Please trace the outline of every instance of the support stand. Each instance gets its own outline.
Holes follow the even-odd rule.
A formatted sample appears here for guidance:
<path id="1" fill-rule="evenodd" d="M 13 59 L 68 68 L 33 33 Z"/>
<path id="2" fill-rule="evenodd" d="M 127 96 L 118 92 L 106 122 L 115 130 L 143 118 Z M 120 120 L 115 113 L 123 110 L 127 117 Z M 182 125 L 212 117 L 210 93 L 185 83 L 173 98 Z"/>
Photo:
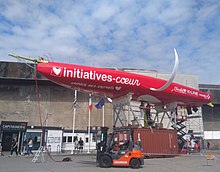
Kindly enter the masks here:
<path id="1" fill-rule="evenodd" d="M 127 126 L 131 124 L 131 118 L 130 120 L 131 112 L 133 116 L 136 123 L 139 125 L 139 123 L 135 116 L 134 112 L 131 107 L 132 94 L 130 93 L 126 95 L 113 100 L 113 126 Z M 129 108 L 125 109 L 126 105 Z M 126 111 L 128 111 L 127 115 L 126 112 Z"/>

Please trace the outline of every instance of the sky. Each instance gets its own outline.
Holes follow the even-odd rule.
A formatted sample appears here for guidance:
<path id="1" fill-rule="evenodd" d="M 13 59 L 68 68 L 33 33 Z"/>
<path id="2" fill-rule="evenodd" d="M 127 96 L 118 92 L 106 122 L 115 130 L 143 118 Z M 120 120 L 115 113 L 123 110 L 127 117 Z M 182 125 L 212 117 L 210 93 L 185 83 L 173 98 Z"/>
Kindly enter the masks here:
<path id="1" fill-rule="evenodd" d="M 174 54 L 173 50 L 175 47 L 178 53 L 180 62 L 178 72 L 180 74 L 190 74 L 198 76 L 198 82 L 202 84 L 220 84 L 220 1 L 218 0 L 109 0 L 8 0 L 6 1 L 0 0 L 0 61 L 18 61 L 8 55 L 9 53 L 36 58 L 42 56 L 48 60 L 89 66 L 102 67 L 132 68 L 136 69 L 155 70 L 159 72 L 171 73 L 174 65 Z"/>

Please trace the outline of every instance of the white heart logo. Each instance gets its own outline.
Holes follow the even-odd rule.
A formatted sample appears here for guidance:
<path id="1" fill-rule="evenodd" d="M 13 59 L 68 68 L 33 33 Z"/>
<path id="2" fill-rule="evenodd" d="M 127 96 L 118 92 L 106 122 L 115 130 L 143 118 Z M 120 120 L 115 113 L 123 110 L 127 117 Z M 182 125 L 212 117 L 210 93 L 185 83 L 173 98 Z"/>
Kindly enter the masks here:
<path id="1" fill-rule="evenodd" d="M 122 88 L 117 86 L 114 88 L 118 91 Z"/>
<path id="2" fill-rule="evenodd" d="M 53 72 L 58 76 L 60 74 L 61 70 L 61 68 L 59 68 L 53 67 Z"/>

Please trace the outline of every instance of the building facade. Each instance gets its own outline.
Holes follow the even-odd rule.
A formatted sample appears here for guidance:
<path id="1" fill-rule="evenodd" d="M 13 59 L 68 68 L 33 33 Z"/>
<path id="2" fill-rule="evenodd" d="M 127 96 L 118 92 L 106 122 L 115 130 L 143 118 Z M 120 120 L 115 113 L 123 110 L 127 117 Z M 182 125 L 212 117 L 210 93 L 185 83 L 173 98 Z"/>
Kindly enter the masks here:
<path id="1" fill-rule="evenodd" d="M 87 131 L 89 123 L 89 97 L 88 93 L 82 92 L 77 92 L 77 98 L 75 118 L 75 122 L 73 122 L 74 118 L 74 101 L 75 91 L 58 85 L 51 82 L 39 74 L 37 74 L 37 81 L 35 78 L 35 72 L 33 68 L 33 64 L 29 64 L 10 62 L 0 62 L 0 123 L 7 121 L 13 122 L 26 123 L 28 128 L 27 131 L 34 133 L 36 128 L 36 132 L 39 132 L 35 140 L 37 144 L 40 144 L 39 136 L 40 131 L 38 131 L 40 126 L 49 127 L 48 130 L 52 127 L 56 127 L 60 130 L 69 130 Z M 199 109 L 194 116 L 195 117 L 186 122 L 186 134 L 189 130 L 193 130 L 198 133 L 204 133 L 203 128 L 207 131 L 220 131 L 220 129 L 217 127 L 220 123 L 218 119 L 219 104 L 217 102 L 214 111 L 214 115 L 210 116 L 210 108 Z M 103 119 L 103 109 L 96 109 L 94 105 L 98 103 L 103 97 L 98 97 L 94 95 L 92 97 L 93 109 L 91 112 L 90 126 L 100 126 L 104 125 L 112 128 L 114 121 L 113 105 L 105 98 L 104 115 Z M 177 75 L 175 82 L 198 89 L 197 77 L 193 75 Z M 136 122 L 135 120 L 136 116 L 139 120 L 139 123 L 143 124 L 143 120 L 140 116 L 139 102 L 133 102 L 134 114 L 128 115 L 129 110 L 125 109 L 125 114 L 128 118 L 124 118 L 126 124 L 132 124 Z M 4 150 L 12 138 L 20 138 L 25 137 L 23 131 L 9 131 L 1 130 L 1 143 L 3 143 L 3 139 L 8 138 L 7 143 L 4 142 Z M 124 71 L 137 73 L 150 76 L 166 79 L 169 77 L 169 74 L 162 74 L 154 71 L 123 69 Z M 170 120 L 168 116 L 163 116 L 164 123 L 162 127 L 169 128 Z M 213 89 L 207 89 L 204 85 L 200 85 L 200 88 L 206 91 L 209 90 L 212 94 Z M 187 116 L 186 110 L 180 110 L 181 116 Z M 65 135 L 71 139 L 71 132 Z M 202 111 L 204 111 L 206 115 L 202 119 Z M 213 92 L 218 98 L 219 92 Z M 66 144 L 69 142 L 66 139 Z M 24 143 L 20 143 L 21 146 Z"/>
<path id="2" fill-rule="evenodd" d="M 204 91 L 209 92 L 211 93 L 213 97 L 213 101 L 212 102 L 214 106 L 213 108 L 212 108 L 208 106 L 204 106 L 202 107 L 204 126 L 204 138 L 206 139 L 206 143 L 210 142 L 210 147 L 214 149 L 220 149 L 220 85 L 201 84 L 199 86 L 200 90 Z"/>

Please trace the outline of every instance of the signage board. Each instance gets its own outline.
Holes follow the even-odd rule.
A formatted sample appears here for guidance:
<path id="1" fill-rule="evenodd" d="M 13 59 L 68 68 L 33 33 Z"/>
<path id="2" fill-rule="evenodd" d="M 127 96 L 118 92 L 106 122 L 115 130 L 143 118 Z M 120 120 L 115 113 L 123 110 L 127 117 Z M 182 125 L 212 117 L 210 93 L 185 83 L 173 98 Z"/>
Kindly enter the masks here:
<path id="1" fill-rule="evenodd" d="M 27 129 L 27 122 L 23 122 L 7 121 L 2 121 L 1 124 L 1 130 L 3 131 L 18 132 L 25 132 Z"/>

